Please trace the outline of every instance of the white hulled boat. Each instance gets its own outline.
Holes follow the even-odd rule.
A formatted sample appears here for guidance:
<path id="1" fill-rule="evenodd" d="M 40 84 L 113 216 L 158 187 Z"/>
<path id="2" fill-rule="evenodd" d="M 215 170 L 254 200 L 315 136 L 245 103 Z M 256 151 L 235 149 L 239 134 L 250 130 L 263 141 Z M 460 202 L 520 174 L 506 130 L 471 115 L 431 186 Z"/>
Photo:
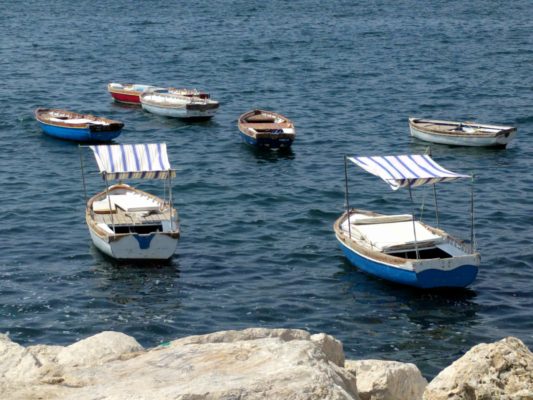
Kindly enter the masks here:
<path id="1" fill-rule="evenodd" d="M 143 109 L 154 114 L 168 117 L 172 117 L 186 119 L 203 120 L 212 118 L 215 114 L 219 106 L 218 102 L 205 96 L 197 96 L 189 94 L 181 94 L 175 89 L 163 89 L 144 92 L 140 96 L 140 101 Z"/>
<path id="2" fill-rule="evenodd" d="M 113 258 L 121 260 L 129 259 L 162 260 L 171 258 L 175 251 L 180 234 L 177 212 L 172 203 L 172 179 L 175 175 L 175 171 L 171 169 L 166 150 L 166 144 L 128 144 L 123 145 L 95 146 L 89 147 L 93 152 L 101 174 L 105 182 L 105 190 L 93 196 L 86 203 L 86 222 L 94 245 L 104 253 Z M 156 196 L 123 183 L 109 185 L 109 181 L 124 179 L 162 179 L 167 181 L 165 199 Z M 85 180 L 82 162 L 82 174 Z"/>
<path id="3" fill-rule="evenodd" d="M 472 122 L 459 122 L 451 121 L 431 120 L 415 118 L 409 118 L 410 135 L 414 137 L 429 142 L 458 146 L 491 147 L 500 147 L 505 148 L 516 134 L 516 128 L 508 126 L 491 125 Z"/>

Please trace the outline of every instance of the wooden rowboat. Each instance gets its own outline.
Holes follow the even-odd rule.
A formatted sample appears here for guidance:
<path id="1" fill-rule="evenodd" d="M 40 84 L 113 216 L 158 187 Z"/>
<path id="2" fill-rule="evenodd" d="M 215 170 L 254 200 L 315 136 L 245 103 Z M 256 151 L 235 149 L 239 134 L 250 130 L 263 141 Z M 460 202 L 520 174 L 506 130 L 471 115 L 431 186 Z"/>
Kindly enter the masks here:
<path id="1" fill-rule="evenodd" d="M 238 122 L 238 126 L 242 140 L 251 145 L 261 148 L 280 149 L 285 148 L 289 148 L 292 144 L 295 138 L 295 130 L 294 125 L 291 120 L 284 116 L 274 112 L 255 109 L 240 116 Z"/>
<path id="2" fill-rule="evenodd" d="M 204 120 L 212 118 L 216 112 L 219 106 L 218 101 L 213 100 L 205 93 L 200 96 L 195 95 L 189 91 L 183 92 L 183 89 L 171 89 L 152 90 L 145 92 L 140 95 L 141 104 L 144 110 L 158 115 L 183 119 L 194 120 Z"/>
<path id="3" fill-rule="evenodd" d="M 429 120 L 414 118 L 409 118 L 409 123 L 411 136 L 415 137 L 422 140 L 435 143 L 459 146 L 496 147 L 500 147 L 505 148 L 516 134 L 516 128 L 508 126 L 502 126 L 482 124 L 471 122 L 461 122 L 434 120 Z"/>
<path id="4" fill-rule="evenodd" d="M 152 89 L 158 89 L 154 86 L 142 84 L 138 84 L 118 83 L 113 82 L 108 84 L 108 91 L 116 102 L 128 104 L 136 104 L 140 105 L 140 101 L 139 97 L 142 92 Z"/>
<path id="5" fill-rule="evenodd" d="M 164 88 L 153 86 L 152 85 L 120 83 L 113 82 L 108 84 L 108 91 L 116 102 L 128 104 L 141 104 L 140 95 L 144 92 L 152 90 L 165 90 Z M 179 88 L 167 88 L 169 92 L 191 97 L 193 96 L 203 98 L 209 98 L 209 94 L 195 89 Z"/>
<path id="6" fill-rule="evenodd" d="M 57 109 L 38 108 L 35 112 L 35 117 L 42 129 L 44 133 L 57 138 L 81 142 L 101 142 L 110 141 L 120 135 L 122 129 L 124 124 L 118 121 L 86 114 L 81 114 L 65 110 Z"/>
<path id="7" fill-rule="evenodd" d="M 119 260 L 165 260 L 171 258 L 175 252 L 180 234 L 177 210 L 173 206 L 171 180 L 175 173 L 169 166 L 165 144 L 152 144 L 142 145 L 133 145 L 90 146 L 94 154 L 106 185 L 106 189 L 87 200 L 86 211 L 86 221 L 92 241 L 96 247 L 106 255 Z M 107 186 L 110 180 L 130 179 L 163 179 L 168 181 L 168 198 L 164 199 L 123 183 Z"/>

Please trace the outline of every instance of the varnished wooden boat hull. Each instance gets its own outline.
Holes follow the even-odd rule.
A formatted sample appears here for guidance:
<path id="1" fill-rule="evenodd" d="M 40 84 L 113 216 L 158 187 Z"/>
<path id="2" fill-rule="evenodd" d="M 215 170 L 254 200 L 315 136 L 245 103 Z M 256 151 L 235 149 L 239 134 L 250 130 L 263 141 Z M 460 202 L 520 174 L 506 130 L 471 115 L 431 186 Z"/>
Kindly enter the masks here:
<path id="1" fill-rule="evenodd" d="M 244 142 L 257 148 L 272 149 L 287 149 L 291 147 L 296 136 L 293 122 L 287 118 L 278 113 L 262 110 L 252 110 L 240 116 L 238 122 L 238 126 L 241 138 Z"/>

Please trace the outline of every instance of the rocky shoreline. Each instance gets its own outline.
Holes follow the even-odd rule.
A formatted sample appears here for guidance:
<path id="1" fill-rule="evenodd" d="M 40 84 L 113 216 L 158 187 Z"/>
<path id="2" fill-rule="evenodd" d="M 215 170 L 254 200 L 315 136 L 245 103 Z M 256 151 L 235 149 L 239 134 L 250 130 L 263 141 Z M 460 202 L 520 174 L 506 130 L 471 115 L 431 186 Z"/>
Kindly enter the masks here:
<path id="1" fill-rule="evenodd" d="M 176 399 L 185 400 L 216 399 L 232 400 L 265 399 L 286 399 L 435 400 L 468 400 L 472 399 L 533 400 L 533 354 L 518 338 L 509 337 L 494 343 L 477 345 L 428 383 L 414 364 L 376 360 L 345 360 L 341 342 L 324 333 L 312 335 L 304 330 L 252 328 L 240 331 L 224 331 L 205 335 L 185 337 L 150 349 L 144 349 L 134 338 L 118 332 L 103 332 L 65 347 L 41 345 L 24 347 L 11 341 L 7 335 L 0 335 L 0 399 L 21 400 L 31 399 L 158 400 Z"/>

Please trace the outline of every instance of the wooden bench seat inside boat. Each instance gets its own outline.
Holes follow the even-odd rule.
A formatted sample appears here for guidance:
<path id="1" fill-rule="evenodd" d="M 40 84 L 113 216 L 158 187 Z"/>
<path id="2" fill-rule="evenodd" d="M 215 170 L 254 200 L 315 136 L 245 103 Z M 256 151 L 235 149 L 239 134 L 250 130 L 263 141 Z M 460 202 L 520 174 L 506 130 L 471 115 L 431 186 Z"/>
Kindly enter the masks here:
<path id="1" fill-rule="evenodd" d="M 47 120 L 54 122 L 59 122 L 63 123 L 76 125 L 81 124 L 87 124 L 104 125 L 108 125 L 110 124 L 104 121 L 95 119 L 79 118 L 56 117 L 51 117 Z"/>
<path id="2" fill-rule="evenodd" d="M 243 125 L 246 127 L 252 128 L 259 131 L 262 130 L 283 129 L 288 127 L 289 126 L 285 123 L 252 123 Z"/>
<path id="3" fill-rule="evenodd" d="M 245 122 L 262 123 L 273 123 L 275 122 L 275 118 L 266 116 L 263 114 L 256 114 L 258 115 L 254 115 L 244 118 Z"/>
<path id="4" fill-rule="evenodd" d="M 367 243 L 373 248 L 384 253 L 392 253 L 396 251 L 403 251 L 415 249 L 415 242 L 418 249 L 435 247 L 438 244 L 443 242 L 444 238 L 434 233 L 418 221 L 414 221 L 415 230 L 413 229 L 412 215 L 370 216 L 359 215 L 359 219 L 351 217 L 350 231 L 353 239 L 362 240 Z M 341 226 L 344 232 L 349 233 L 348 224 L 345 220 Z M 358 223 L 358 221 L 363 221 L 363 223 Z M 415 231 L 416 228 L 416 240 L 415 239 Z"/>
<path id="5" fill-rule="evenodd" d="M 98 214 L 112 213 L 116 213 L 117 207 L 126 212 L 156 211 L 160 211 L 160 204 L 153 199 L 134 192 L 126 192 L 125 194 L 115 195 L 110 195 L 108 200 L 107 197 L 99 201 L 93 202 L 93 211 Z M 111 202 L 111 210 L 109 207 Z"/>
<path id="6" fill-rule="evenodd" d="M 396 215 L 388 215 L 376 216 L 354 215 L 350 216 L 350 222 L 357 225 L 374 224 L 390 223 L 395 222 L 399 222 L 412 221 L 413 217 L 409 214 L 400 214 Z"/>

